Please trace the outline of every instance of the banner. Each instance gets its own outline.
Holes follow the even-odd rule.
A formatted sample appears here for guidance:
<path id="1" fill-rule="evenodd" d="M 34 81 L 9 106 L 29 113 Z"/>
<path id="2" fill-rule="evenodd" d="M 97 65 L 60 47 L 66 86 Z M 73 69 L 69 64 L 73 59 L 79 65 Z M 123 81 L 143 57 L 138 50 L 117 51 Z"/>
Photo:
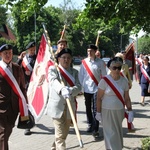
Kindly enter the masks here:
<path id="1" fill-rule="evenodd" d="M 135 53 L 134 42 L 133 42 L 126 48 L 125 52 L 126 50 L 126 59 L 130 60 L 131 62 L 132 60 L 132 73 L 134 74 L 136 70 L 135 62 L 135 58 L 134 53 Z"/>
<path id="2" fill-rule="evenodd" d="M 40 45 L 36 60 L 33 70 L 32 75 L 31 77 L 29 86 L 27 91 L 27 95 L 29 103 L 29 108 L 35 119 L 35 121 L 39 121 L 39 120 L 43 114 L 47 103 L 48 95 L 48 77 L 47 79 L 48 73 L 48 63 L 50 59 L 50 56 L 49 47 L 44 34 L 43 35 L 41 39 Z"/>

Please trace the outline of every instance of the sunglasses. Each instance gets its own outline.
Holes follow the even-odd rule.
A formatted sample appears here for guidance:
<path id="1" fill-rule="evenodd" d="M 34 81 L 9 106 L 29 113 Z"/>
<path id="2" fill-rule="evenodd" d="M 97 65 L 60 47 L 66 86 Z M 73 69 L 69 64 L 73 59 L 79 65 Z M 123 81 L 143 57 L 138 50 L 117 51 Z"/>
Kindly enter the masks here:
<path id="1" fill-rule="evenodd" d="M 117 66 L 113 66 L 112 69 L 113 70 L 118 70 L 116 69 L 121 70 L 122 66 L 116 67 Z"/>

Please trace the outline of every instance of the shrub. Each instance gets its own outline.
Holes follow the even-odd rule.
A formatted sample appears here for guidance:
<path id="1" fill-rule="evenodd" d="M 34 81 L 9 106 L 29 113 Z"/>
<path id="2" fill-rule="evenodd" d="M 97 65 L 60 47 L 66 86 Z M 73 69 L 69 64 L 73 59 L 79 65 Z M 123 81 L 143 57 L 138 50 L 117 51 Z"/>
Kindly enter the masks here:
<path id="1" fill-rule="evenodd" d="M 142 150 L 150 150 L 150 137 L 145 137 L 147 138 L 142 139 Z"/>

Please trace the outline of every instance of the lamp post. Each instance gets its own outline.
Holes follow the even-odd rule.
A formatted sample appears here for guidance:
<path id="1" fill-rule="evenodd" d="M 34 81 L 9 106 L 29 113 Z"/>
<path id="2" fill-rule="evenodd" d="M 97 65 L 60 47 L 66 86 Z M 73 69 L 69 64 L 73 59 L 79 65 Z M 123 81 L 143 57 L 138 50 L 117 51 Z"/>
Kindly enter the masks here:
<path id="1" fill-rule="evenodd" d="M 138 53 L 138 36 L 136 36 L 136 53 Z"/>
<path id="2" fill-rule="evenodd" d="M 37 49 L 36 36 L 36 12 L 34 12 L 34 24 L 35 36 L 34 38 L 36 47 L 36 55 L 38 53 Z"/>
<path id="3" fill-rule="evenodd" d="M 121 33 L 120 44 L 120 51 L 122 51 L 122 35 Z"/>

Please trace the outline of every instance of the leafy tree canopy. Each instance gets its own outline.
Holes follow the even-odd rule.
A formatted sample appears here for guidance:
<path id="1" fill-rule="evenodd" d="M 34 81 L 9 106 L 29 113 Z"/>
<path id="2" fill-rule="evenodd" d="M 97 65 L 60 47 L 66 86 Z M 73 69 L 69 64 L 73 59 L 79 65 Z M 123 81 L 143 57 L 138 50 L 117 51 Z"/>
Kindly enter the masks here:
<path id="1" fill-rule="evenodd" d="M 7 10 L 8 9 L 4 9 L 6 8 L 0 6 L 0 24 L 5 24 L 7 19 L 7 12 L 6 14 Z"/>
<path id="2" fill-rule="evenodd" d="M 150 37 L 146 35 L 146 36 L 141 37 L 138 41 L 138 53 L 149 54 L 150 54 Z"/>
<path id="3" fill-rule="evenodd" d="M 57 42 L 59 34 L 59 29 L 62 28 L 59 20 L 58 13 L 61 13 L 60 10 L 51 6 L 46 8 L 41 8 L 41 10 L 27 18 L 24 19 L 26 20 L 21 20 L 19 13 L 21 10 L 19 9 L 21 8 L 16 6 L 14 7 L 13 8 L 13 13 L 14 25 L 17 38 L 17 47 L 19 48 L 19 52 L 20 51 L 24 50 L 24 48 L 30 41 L 34 41 L 34 39 L 37 43 L 37 45 L 39 44 L 41 37 L 43 33 L 43 28 L 42 24 L 44 23 L 46 25 L 48 32 L 54 41 L 56 40 Z M 38 50 L 38 45 L 37 48 Z"/>
<path id="4" fill-rule="evenodd" d="M 134 33 L 138 33 L 140 29 L 143 29 L 144 31 L 149 33 L 150 31 L 150 17 L 149 12 L 150 8 L 150 4 L 149 0 L 86 0 L 86 7 L 83 12 L 85 16 L 81 17 L 80 20 L 80 21 L 86 18 L 92 18 L 97 19 L 101 18 L 101 19 L 107 26 L 105 27 L 113 27 L 114 25 L 118 25 L 120 26 L 120 30 L 122 33 L 127 32 L 134 31 Z"/>
<path id="5" fill-rule="evenodd" d="M 74 29 L 77 30 L 81 30 L 80 32 L 84 35 L 83 37 L 83 41 L 88 43 L 92 43 L 95 44 L 97 35 L 99 31 L 103 31 L 102 32 L 100 35 L 98 46 L 101 52 L 103 49 L 105 52 L 105 56 L 112 56 L 116 53 L 122 50 L 124 50 L 126 45 L 128 45 L 129 41 L 129 32 L 123 33 L 125 34 L 120 33 L 120 26 L 117 24 L 115 24 L 112 26 L 111 27 L 105 24 L 103 20 L 100 18 L 95 19 L 93 18 L 87 17 L 87 12 L 83 11 L 77 18 L 77 22 L 78 23 L 74 24 Z"/>
<path id="6" fill-rule="evenodd" d="M 117 52 L 127 44 L 128 40 L 128 32 L 124 32 L 123 39 L 121 42 L 122 34 L 118 33 L 121 27 L 120 22 L 118 25 L 116 22 L 110 26 L 111 25 L 106 23 L 102 17 L 92 17 L 92 11 L 90 16 L 87 8 L 91 6 L 86 3 L 86 9 L 81 14 L 81 10 L 74 8 L 70 0 L 64 0 L 64 4 L 59 8 L 55 8 L 51 6 L 46 8 L 41 7 L 48 1 L 46 0 L 6 0 L 8 1 L 2 0 L 3 4 L 8 5 L 6 6 L 11 6 L 11 11 L 13 18 L 15 31 L 17 39 L 17 46 L 19 49 L 19 51 L 22 51 L 27 43 L 31 40 L 37 39 L 38 42 L 43 32 L 42 22 L 45 23 L 52 42 L 55 46 L 60 37 L 60 32 L 62 31 L 64 24 L 67 24 L 66 34 L 66 38 L 68 41 L 68 45 L 73 51 L 73 55 L 86 55 L 86 48 L 88 44 L 95 43 L 97 35 L 98 30 L 102 30 L 103 32 L 100 37 L 100 41 L 99 45 L 100 51 L 105 49 L 105 55 L 112 56 L 112 52 Z M 91 4 L 96 1 L 91 1 L 90 0 Z M 36 33 L 34 32 L 36 27 Z M 36 17 L 34 16 L 36 13 Z"/>
<path id="7" fill-rule="evenodd" d="M 7 8 L 11 8 L 10 9 L 14 7 L 19 7 L 21 11 L 20 12 L 20 16 L 21 20 L 25 20 L 27 18 L 31 16 L 36 12 L 37 12 L 46 4 L 48 0 L 18 0 L 20 1 L 16 0 L 1 0 L 0 2 L 1 6 L 2 4 L 7 6 Z"/>

